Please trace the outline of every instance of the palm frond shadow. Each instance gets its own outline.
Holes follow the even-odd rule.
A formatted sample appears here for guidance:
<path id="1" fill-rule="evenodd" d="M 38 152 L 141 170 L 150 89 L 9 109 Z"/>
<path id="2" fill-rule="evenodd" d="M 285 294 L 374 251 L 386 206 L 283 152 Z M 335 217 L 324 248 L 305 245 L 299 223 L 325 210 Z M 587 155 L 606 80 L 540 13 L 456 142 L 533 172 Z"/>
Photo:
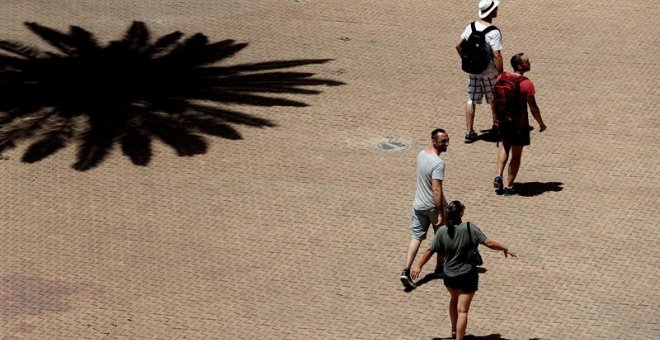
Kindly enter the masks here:
<path id="1" fill-rule="evenodd" d="M 0 152 L 13 147 L 25 140 L 33 141 L 22 156 L 22 162 L 33 163 L 50 156 L 73 142 L 78 144 L 77 158 L 73 168 L 83 171 L 99 165 L 116 144 L 120 144 L 122 152 L 136 165 L 146 166 L 152 158 L 152 140 L 156 138 L 173 148 L 181 157 L 206 153 L 208 146 L 204 134 L 234 140 L 243 138 L 235 126 L 241 125 L 260 128 L 277 126 L 273 121 L 228 108 L 229 105 L 270 107 L 274 106 L 305 107 L 306 103 L 289 97 L 292 95 L 312 95 L 322 93 L 313 87 L 343 85 L 337 80 L 315 78 L 314 73 L 283 70 L 295 67 L 327 63 L 330 59 L 279 60 L 235 65 L 217 65 L 247 47 L 248 43 L 238 43 L 231 39 L 212 42 L 203 34 L 198 33 L 186 38 L 178 31 L 153 39 L 146 24 L 135 21 L 121 39 L 101 45 L 90 31 L 71 25 L 69 32 L 61 32 L 33 22 L 26 23 L 26 27 L 56 50 L 44 51 L 20 42 L 0 40 Z"/>

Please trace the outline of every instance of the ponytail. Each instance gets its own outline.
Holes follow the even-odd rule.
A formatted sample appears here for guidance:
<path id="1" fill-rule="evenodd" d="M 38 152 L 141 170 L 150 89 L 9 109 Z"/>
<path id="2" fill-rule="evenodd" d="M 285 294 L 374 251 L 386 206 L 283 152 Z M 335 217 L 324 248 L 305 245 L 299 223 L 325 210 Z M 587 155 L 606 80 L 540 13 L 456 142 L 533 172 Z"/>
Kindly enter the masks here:
<path id="1" fill-rule="evenodd" d="M 462 222 L 461 218 L 461 214 L 462 214 L 465 208 L 463 204 L 459 201 L 455 200 L 450 203 L 447 208 L 446 215 L 446 224 L 450 236 L 453 236 L 455 230 L 455 226 Z"/>

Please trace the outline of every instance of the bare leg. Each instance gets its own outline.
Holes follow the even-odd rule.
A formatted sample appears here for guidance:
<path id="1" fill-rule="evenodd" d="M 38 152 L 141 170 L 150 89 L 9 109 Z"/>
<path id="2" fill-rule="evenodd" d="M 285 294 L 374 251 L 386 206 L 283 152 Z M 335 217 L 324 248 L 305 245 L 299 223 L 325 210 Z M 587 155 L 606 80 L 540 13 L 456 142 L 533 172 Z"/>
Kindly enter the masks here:
<path id="1" fill-rule="evenodd" d="M 462 340 L 465 334 L 467 326 L 468 318 L 468 314 L 471 302 L 475 292 L 467 293 L 461 292 L 458 297 L 458 303 L 457 308 L 458 312 L 456 328 L 456 340 Z"/>
<path id="2" fill-rule="evenodd" d="M 447 288 L 451 296 L 449 306 L 449 314 L 451 323 L 451 327 L 452 333 L 455 333 L 457 328 L 458 310 L 458 299 L 460 292 L 460 291 L 455 289 L 449 288 Z"/>
<path id="3" fill-rule="evenodd" d="M 411 239 L 408 249 L 405 265 L 404 269 L 410 269 L 419 249 L 421 242 L 421 240 L 413 239 Z"/>
<path id="4" fill-rule="evenodd" d="M 467 102 L 465 111 L 466 115 L 466 125 L 467 133 L 473 132 L 474 131 L 473 124 L 474 126 L 475 110 L 475 104 L 473 103 L 468 103 Z"/>
<path id="5" fill-rule="evenodd" d="M 510 148 L 510 145 L 508 145 L 503 142 L 501 142 L 499 146 L 497 164 L 497 173 L 500 177 L 503 176 L 504 169 L 508 160 Z"/>
<path id="6" fill-rule="evenodd" d="M 512 150 L 511 154 L 511 158 L 508 169 L 508 175 L 506 183 L 506 187 L 512 187 L 520 167 L 523 148 L 523 146 L 515 146 L 515 145 L 511 147 Z"/>

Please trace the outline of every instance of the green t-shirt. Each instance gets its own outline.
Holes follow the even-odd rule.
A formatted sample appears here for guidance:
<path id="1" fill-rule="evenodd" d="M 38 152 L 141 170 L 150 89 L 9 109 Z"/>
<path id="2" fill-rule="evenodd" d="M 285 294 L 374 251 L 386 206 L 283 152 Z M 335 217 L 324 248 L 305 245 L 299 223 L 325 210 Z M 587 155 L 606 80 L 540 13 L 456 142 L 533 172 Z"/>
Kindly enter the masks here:
<path id="1" fill-rule="evenodd" d="M 472 242 L 468 237 L 467 221 L 453 227 L 454 231 L 451 235 L 447 226 L 440 227 L 431 241 L 429 247 L 430 250 L 444 256 L 444 275 L 452 277 L 468 273 L 472 269 L 472 265 L 467 262 L 467 253 L 470 247 L 470 242 L 475 246 L 482 243 L 486 240 L 486 235 L 474 224 L 470 222 L 470 227 Z"/>

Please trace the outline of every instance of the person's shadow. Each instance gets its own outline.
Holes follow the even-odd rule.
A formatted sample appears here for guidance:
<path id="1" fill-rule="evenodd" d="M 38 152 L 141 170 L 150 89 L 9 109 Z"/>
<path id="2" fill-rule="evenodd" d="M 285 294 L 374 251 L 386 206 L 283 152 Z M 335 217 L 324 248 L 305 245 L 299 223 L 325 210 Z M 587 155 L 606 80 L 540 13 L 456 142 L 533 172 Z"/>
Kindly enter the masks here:
<path id="1" fill-rule="evenodd" d="M 523 183 L 517 183 L 518 189 L 518 195 L 526 197 L 531 197 L 540 195 L 547 192 L 558 192 L 563 190 L 563 182 L 525 182 Z"/>
<path id="2" fill-rule="evenodd" d="M 500 141 L 500 139 L 499 135 L 496 130 L 492 129 L 486 129 L 484 130 L 480 130 L 481 134 L 478 135 L 478 140 L 484 141 L 487 142 L 496 143 Z"/>
<path id="3" fill-rule="evenodd" d="M 423 277 L 417 281 L 415 283 L 416 287 L 418 287 L 426 284 L 434 280 L 441 280 L 443 279 L 443 275 L 431 272 L 427 274 Z M 478 273 L 482 274 L 487 272 L 487 268 L 481 267 L 477 267 Z M 406 292 L 411 292 L 416 288 L 407 288 L 403 290 Z"/>
<path id="4" fill-rule="evenodd" d="M 440 279 L 440 280 L 444 277 L 440 274 L 437 274 L 433 272 L 427 274 L 423 277 L 417 281 L 415 283 L 416 287 L 419 287 L 430 282 L 431 281 Z M 412 292 L 415 288 L 407 288 L 403 291 L 408 292 Z"/>
<path id="5" fill-rule="evenodd" d="M 496 333 L 495 334 L 491 334 L 483 336 L 479 336 L 467 334 L 464 337 L 464 339 L 469 340 L 507 340 L 509 339 L 502 337 L 500 334 Z M 434 340 L 446 340 L 453 339 L 450 337 L 435 337 L 431 339 Z"/>
<path id="6" fill-rule="evenodd" d="M 480 130 L 481 134 L 478 135 L 478 140 L 486 141 L 487 142 L 496 143 L 500 142 L 501 138 L 497 130 L 493 127 L 494 128 Z M 529 130 L 532 131 L 534 130 L 534 126 L 529 126 Z"/>

